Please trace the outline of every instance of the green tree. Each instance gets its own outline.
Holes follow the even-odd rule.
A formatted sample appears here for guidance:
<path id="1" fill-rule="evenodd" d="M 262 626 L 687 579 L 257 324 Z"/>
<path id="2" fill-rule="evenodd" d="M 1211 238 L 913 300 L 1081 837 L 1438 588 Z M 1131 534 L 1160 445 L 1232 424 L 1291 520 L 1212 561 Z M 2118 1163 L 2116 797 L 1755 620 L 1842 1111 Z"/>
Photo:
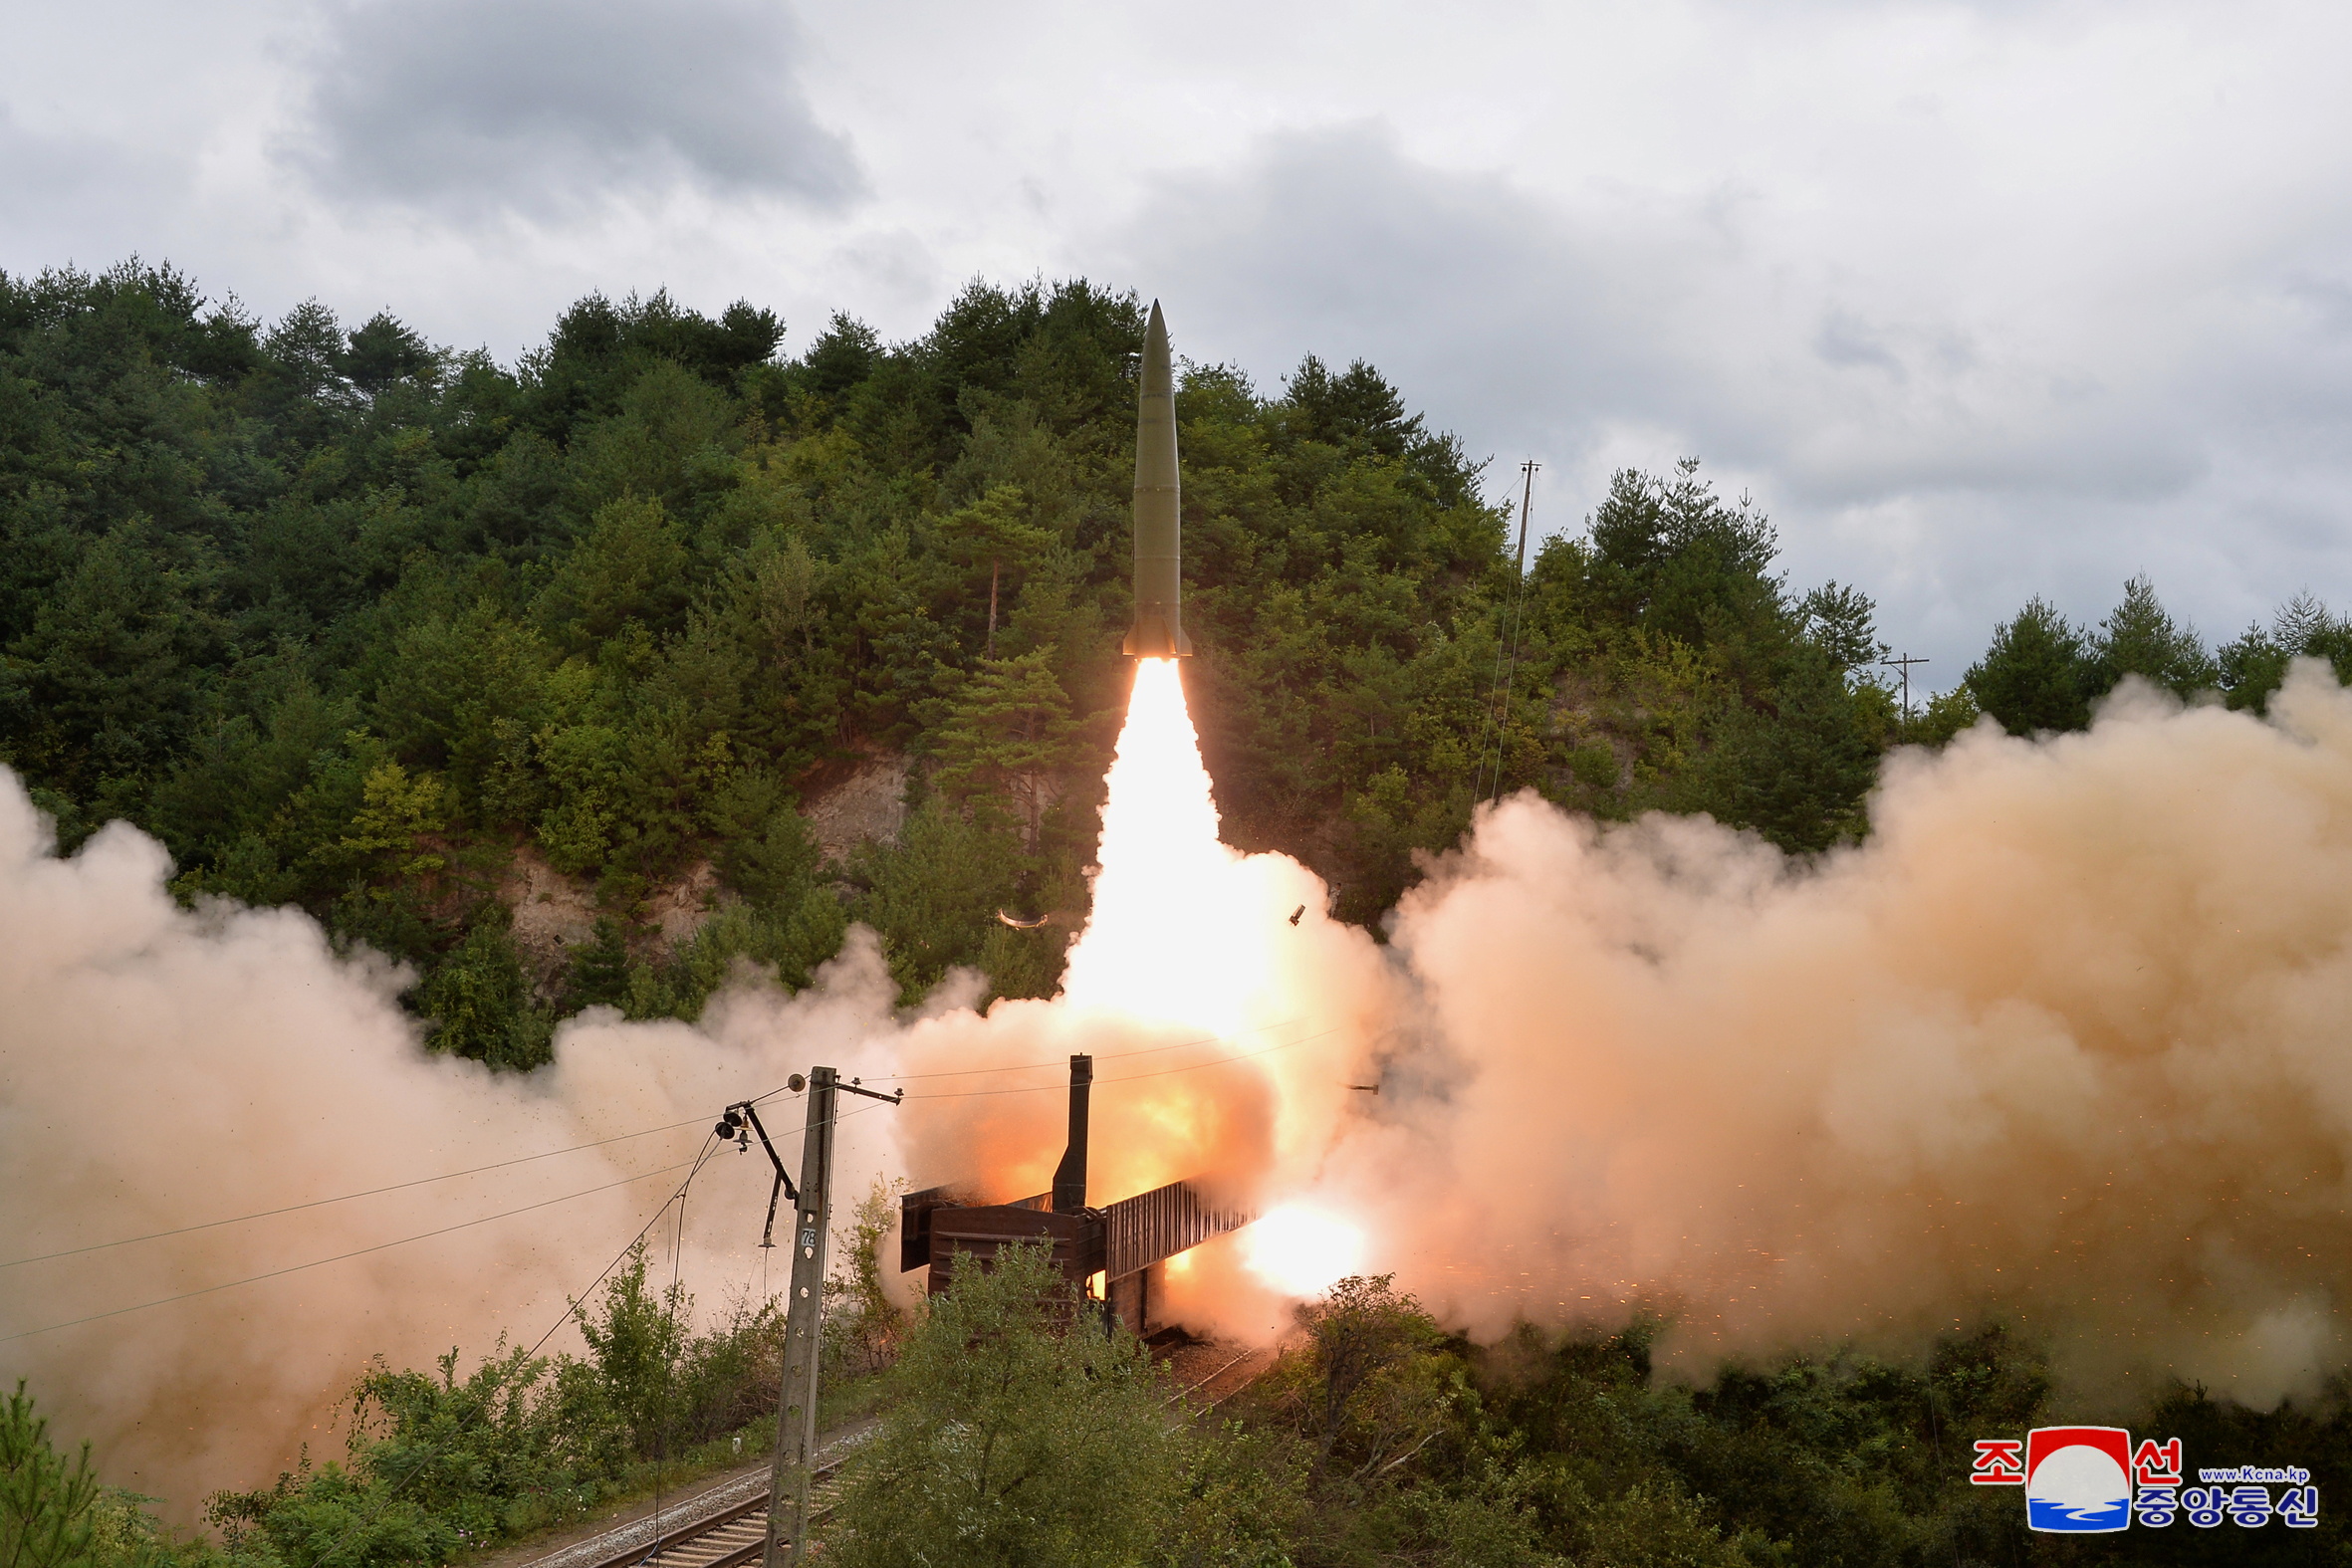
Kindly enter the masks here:
<path id="1" fill-rule="evenodd" d="M 1884 703 L 1884 689 L 1868 685 L 1850 689 L 1826 651 L 1809 645 L 1796 650 L 1778 684 L 1757 704 L 1733 704 L 1717 728 L 1712 749 L 1693 774 L 1690 800 L 1735 825 L 1751 827 L 1789 851 L 1817 851 L 1861 834 L 1863 800 L 1876 777 L 1878 754 L 1862 723 L 1861 709 L 1874 699 Z"/>
<path id="2" fill-rule="evenodd" d="M 1031 849 L 1037 845 L 1046 810 L 1052 802 L 1055 776 L 1079 760 L 1069 700 L 1053 670 L 1054 649 L 1049 647 L 1008 659 L 985 659 L 935 733 L 934 745 L 941 764 L 933 782 L 946 797 L 959 800 L 1000 799 L 1009 803 Z"/>
<path id="3" fill-rule="evenodd" d="M 1000 594 L 1006 565 L 1011 564 L 1018 584 L 1027 566 L 1049 549 L 1055 536 L 1026 519 L 1027 500 L 1019 486 L 1003 484 L 992 486 L 981 499 L 946 516 L 936 526 L 936 532 L 952 559 L 966 567 L 986 569 L 988 611 L 983 647 L 984 656 L 994 657 L 998 627 Z"/>
<path id="4" fill-rule="evenodd" d="M 1416 1445 L 1425 1444 L 1441 1423 L 1419 1363 L 1444 1338 L 1436 1323 L 1415 1298 L 1394 1288 L 1394 1275 L 1349 1276 L 1334 1283 L 1318 1300 L 1299 1304 L 1293 1313 L 1306 1346 L 1286 1394 L 1314 1450 L 1314 1473 L 1330 1472 L 1336 1454 L 1356 1459 L 1355 1476 L 1364 1479 Z"/>
<path id="5" fill-rule="evenodd" d="M 880 1432 L 851 1463 L 829 1552 L 859 1568 L 955 1562 L 963 1568 L 1116 1568 L 1150 1561 L 1182 1482 L 1184 1437 L 1169 1415 L 1166 1393 L 1148 1352 L 1121 1326 L 1106 1326 L 1056 1271 L 1043 1247 L 1016 1244 L 999 1253 L 990 1269 L 964 1269 L 909 1333 L 888 1379 L 887 1405 Z"/>
<path id="6" fill-rule="evenodd" d="M 565 557 L 535 607 L 544 625 L 568 647 L 583 648 L 611 637 L 632 621 L 655 633 L 672 628 L 685 608 L 688 595 L 686 549 L 659 500 L 626 495 L 597 509 L 585 540 Z"/>
<path id="7" fill-rule="evenodd" d="M 8 646 L 0 670 L 0 739 L 11 755 L 75 790 L 88 789 L 107 778 L 135 776 L 164 763 L 187 734 L 220 644 L 208 601 L 215 571 L 202 545 L 166 539 L 144 518 L 132 518 L 73 551 L 73 566 L 35 598 L 30 626 Z"/>
<path id="8" fill-rule="evenodd" d="M 2011 735 L 2026 736 L 2039 732 L 2078 730 L 2087 727 L 2097 674 L 2094 657 L 2083 635 L 2052 607 L 2036 596 L 2010 621 L 1998 628 L 1984 657 L 1965 674 L 1964 681 L 1980 710 L 1996 718 Z"/>
<path id="9" fill-rule="evenodd" d="M 13 1568 L 81 1568 L 98 1560 L 95 1550 L 104 1489 L 92 1467 L 87 1444 L 70 1463 L 55 1452 L 47 1437 L 47 1419 L 38 1416 L 21 1380 L 0 1411 L 0 1563 Z"/>
<path id="10" fill-rule="evenodd" d="M 647 1244 L 641 1237 L 605 1283 L 601 1299 L 592 1311 L 587 1303 L 574 1302 L 573 1315 L 588 1346 L 603 1395 L 628 1436 L 631 1452 L 644 1456 L 666 1452 L 676 1436 L 679 1364 L 686 1341 L 685 1322 L 693 1298 L 677 1284 L 660 1291 L 648 1282 L 649 1260 Z"/>
<path id="11" fill-rule="evenodd" d="M 978 954 L 1001 908 L 1018 902 L 1025 860 L 1013 831 L 973 820 L 934 795 L 909 812 L 896 845 L 865 844 L 852 856 L 851 875 L 863 885 L 851 911 L 878 932 L 903 1002 L 912 1005 L 940 981 L 950 967 Z"/>
<path id="12" fill-rule="evenodd" d="M 483 1061 L 494 1067 L 526 1071 L 552 1060 L 553 1016 L 535 1001 L 514 944 L 505 906 L 493 902 L 475 919 L 466 937 L 436 964 L 419 992 L 418 1005 L 435 1021 L 428 1043 L 432 1049 Z"/>
<path id="13" fill-rule="evenodd" d="M 2127 580 L 2123 600 L 2103 622 L 2088 650 L 2098 669 L 2091 679 L 2104 690 L 2128 675 L 2139 675 L 2185 699 L 2218 686 L 2220 671 L 2195 629 L 2179 624 L 2161 603 L 2149 577 L 2142 572 Z"/>
<path id="14" fill-rule="evenodd" d="M 1617 473 L 1591 522 L 1593 572 L 1602 601 L 1634 624 L 1694 645 L 1743 636 L 1774 622 L 1782 607 L 1779 580 L 1766 573 L 1777 550 L 1775 531 L 1746 498 L 1726 504 L 1698 474 L 1698 458 L 1680 461 L 1671 479 L 1628 470 Z"/>
<path id="15" fill-rule="evenodd" d="M 2217 653 L 2217 681 L 2232 708 L 2260 710 L 2283 682 L 2288 667 L 2296 657 L 2318 658 L 2329 662 L 2339 682 L 2352 682 L 2352 620 L 2334 615 L 2317 596 L 2303 590 L 2279 608 L 2269 626 L 2254 625 Z"/>
<path id="16" fill-rule="evenodd" d="M 883 1249 L 896 1234 L 899 1221 L 896 1198 L 903 1185 L 877 1175 L 851 1212 L 849 1226 L 836 1232 L 838 1263 L 823 1285 L 826 1305 L 823 1321 L 825 1377 L 856 1377 L 884 1369 L 894 1360 L 909 1326 L 909 1315 L 892 1296 Z"/>

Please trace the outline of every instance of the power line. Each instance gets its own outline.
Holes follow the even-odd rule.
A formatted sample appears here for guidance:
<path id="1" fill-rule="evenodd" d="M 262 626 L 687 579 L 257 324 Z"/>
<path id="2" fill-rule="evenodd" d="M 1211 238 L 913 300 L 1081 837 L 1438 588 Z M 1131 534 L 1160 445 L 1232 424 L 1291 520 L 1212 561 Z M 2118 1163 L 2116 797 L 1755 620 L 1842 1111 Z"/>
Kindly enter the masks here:
<path id="1" fill-rule="evenodd" d="M 486 1173 L 563 1155 L 611 1145 L 701 1124 L 702 1119 L 697 1117 L 642 1130 L 506 1160 L 317 1200 L 117 1239 L 0 1261 L 0 1269 L 69 1257 L 290 1214 Z M 1290 1018 L 1227 1033 L 1116 1052 L 1097 1052 L 1098 1059 L 1121 1059 L 1211 1044 L 1243 1034 L 1256 1033 L 1287 1026 L 1300 1019 Z M 909 1082 L 956 1076 L 970 1076 L 1064 1067 L 1066 1062 L 1058 1058 L 1052 1061 L 1016 1064 L 988 1068 L 958 1069 L 927 1073 L 876 1075 L 876 1082 Z M 1268 1053 L 1261 1051 L 1195 1064 L 1169 1071 L 1187 1071 Z M 799 1094 L 786 1084 L 753 1098 L 755 1102 L 762 1102 L 790 1093 Z M 1021 1088 L 964 1092 L 969 1093 L 997 1093 L 1030 1092 Z M 1325 1030 L 1288 1044 L 1301 1043 L 1308 1038 L 1316 1038 L 1333 1031 Z M 913 1098 L 956 1097 L 949 1094 L 924 1094 Z M 1059 1084 L 1035 1085 L 1040 1090 L 1052 1090 Z M 1135 1078 L 1159 1075 L 1155 1073 L 1128 1074 Z M 1106 1083 L 1125 1080 L 1107 1078 Z M 673 1170 L 681 1167 L 671 1166 L 661 1169 Z M 628 1181 L 639 1180 L 643 1177 L 631 1177 Z M 74 1326 L 63 1323 L 52 1327 Z M 29 1331 L 38 1334 L 50 1330 Z"/>
<path id="2" fill-rule="evenodd" d="M 1287 1026 L 1302 1019 L 1295 1017 L 1233 1031 L 1165 1044 L 1113 1052 L 1099 1051 L 1092 1053 L 1097 1060 L 1117 1059 L 1216 1043 L 1244 1034 L 1256 1033 Z M 980 1068 L 946 1070 L 927 1073 L 874 1075 L 875 1082 L 908 1082 L 941 1077 L 981 1075 L 1002 1072 L 1054 1069 L 1066 1071 L 1066 1057 L 1047 1061 Z"/>
<path id="3" fill-rule="evenodd" d="M 1214 1058 L 1207 1061 L 1094 1080 L 1097 1084 L 1110 1084 L 1201 1070 L 1220 1065 L 1254 1059 L 1339 1032 L 1341 1025 L 1334 1026 L 1258 1050 Z M 1056 1091 L 1065 1089 L 1066 1084 L 1047 1084 L 989 1089 L 956 1090 L 907 1095 L 908 1101 Z"/>
<path id="4" fill-rule="evenodd" d="M 209 1286 L 0 1337 L 1 1344 L 239 1287 L 395 1247 L 570 1201 L 692 1166 L 699 1168 L 704 1156 L 700 1155 L 694 1160 L 652 1170 L 598 1186 L 392 1240 Z"/>
<path id="5" fill-rule="evenodd" d="M 700 1124 L 700 1117 L 636 1132 L 448 1173 L 245 1215 L 0 1262 L 0 1269 L 75 1255 L 283 1215 L 465 1177 Z"/>
<path id="6" fill-rule="evenodd" d="M 707 1134 L 680 1186 L 658 1207 L 578 1296 L 567 1295 L 567 1308 L 523 1355 L 528 1363 L 571 1318 L 581 1302 L 615 1269 L 674 1203 L 681 1204 L 693 1180 L 715 1149 L 712 1137 Z M 461 1430 L 386 1487 L 381 1498 L 368 1516 L 348 1526 L 326 1549 L 314 1555 L 314 1562 L 322 1564 L 361 1529 L 376 1524 L 408 1482 L 424 1471 L 429 1461 L 448 1452 L 448 1447 L 464 1434 Z M 494 1402 L 486 1402 L 477 1409 L 476 1419 L 494 1407 Z"/>

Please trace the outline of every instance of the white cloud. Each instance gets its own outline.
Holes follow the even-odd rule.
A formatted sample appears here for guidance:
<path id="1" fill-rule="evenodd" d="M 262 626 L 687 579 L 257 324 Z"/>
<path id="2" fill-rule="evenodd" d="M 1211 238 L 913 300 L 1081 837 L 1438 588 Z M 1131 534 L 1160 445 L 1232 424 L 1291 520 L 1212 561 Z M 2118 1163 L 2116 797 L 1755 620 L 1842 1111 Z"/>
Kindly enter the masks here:
<path id="1" fill-rule="evenodd" d="M 388 199 L 468 214 L 485 207 L 544 215 L 594 205 L 611 192 L 659 191 L 682 183 L 729 195 L 785 196 L 822 208 L 838 207 L 859 192 L 860 179 L 845 136 L 819 125 L 797 81 L 801 41 L 789 12 L 750 0 L 675 0 L 657 7 L 616 0 L 373 1 L 333 10 L 311 92 L 309 118 L 295 127 L 286 145 L 330 199 Z"/>

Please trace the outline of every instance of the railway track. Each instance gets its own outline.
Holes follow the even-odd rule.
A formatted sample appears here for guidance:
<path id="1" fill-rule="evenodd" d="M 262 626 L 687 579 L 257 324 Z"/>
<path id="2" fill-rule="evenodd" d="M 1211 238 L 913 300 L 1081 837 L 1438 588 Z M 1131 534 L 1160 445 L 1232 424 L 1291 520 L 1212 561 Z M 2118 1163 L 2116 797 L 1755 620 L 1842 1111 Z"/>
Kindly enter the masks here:
<path id="1" fill-rule="evenodd" d="M 678 1505 L 674 1514 L 635 1520 L 547 1555 L 521 1563 L 520 1568 L 749 1568 L 764 1555 L 769 1507 L 769 1478 L 764 1470 L 722 1483 Z M 1182 1384 L 1169 1402 L 1214 1409 L 1263 1371 L 1264 1351 L 1250 1349 L 1229 1357 L 1222 1346 L 1203 1345 L 1181 1372 Z M 842 1462 L 875 1431 L 870 1427 L 839 1436 L 824 1448 L 813 1476 L 810 1521 L 813 1526 L 829 1519 L 838 1500 Z M 660 1528 L 672 1516 L 680 1521 Z"/>
<path id="2" fill-rule="evenodd" d="M 523 1564 L 522 1568 L 745 1568 L 763 1556 L 767 1529 L 769 1476 L 763 1471 L 718 1486 L 684 1503 L 667 1519 L 640 1519 Z M 858 1433 L 833 1444 L 813 1472 L 811 1524 L 822 1522 L 832 1513 L 839 1491 L 840 1463 L 867 1434 Z"/>
<path id="3" fill-rule="evenodd" d="M 761 1559 L 765 1548 L 770 1502 L 764 1486 L 758 1495 L 705 1514 L 645 1542 L 594 1561 L 590 1568 L 739 1568 Z M 821 1465 L 813 1475 L 810 1523 L 819 1523 L 830 1515 L 838 1491 L 837 1460 Z"/>

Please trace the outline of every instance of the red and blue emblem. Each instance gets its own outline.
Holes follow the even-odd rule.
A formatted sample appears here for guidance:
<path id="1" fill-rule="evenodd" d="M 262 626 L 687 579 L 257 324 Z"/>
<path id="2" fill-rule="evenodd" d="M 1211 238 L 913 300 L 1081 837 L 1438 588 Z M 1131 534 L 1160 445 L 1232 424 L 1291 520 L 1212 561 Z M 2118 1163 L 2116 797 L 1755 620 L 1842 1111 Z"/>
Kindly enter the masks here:
<path id="1" fill-rule="evenodd" d="M 2125 1429 L 2105 1427 L 2061 1427 L 2033 1429 L 2027 1435 L 2023 1465 L 2029 1528 L 2043 1532 L 2100 1533 L 2124 1530 L 2130 1525 L 2133 1494 L 2130 1436 Z"/>

